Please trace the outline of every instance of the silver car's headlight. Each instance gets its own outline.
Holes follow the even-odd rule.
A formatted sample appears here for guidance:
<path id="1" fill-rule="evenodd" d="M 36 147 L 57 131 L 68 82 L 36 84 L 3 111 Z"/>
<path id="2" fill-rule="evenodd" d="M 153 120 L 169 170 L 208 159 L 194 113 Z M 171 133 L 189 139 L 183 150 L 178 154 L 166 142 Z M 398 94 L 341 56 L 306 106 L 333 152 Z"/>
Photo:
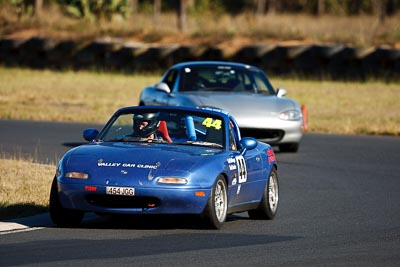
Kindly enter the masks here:
<path id="1" fill-rule="evenodd" d="M 293 110 L 288 110 L 280 113 L 280 116 L 279 114 L 280 119 L 290 121 L 296 121 L 301 119 L 301 112 L 299 110 L 291 109 Z"/>

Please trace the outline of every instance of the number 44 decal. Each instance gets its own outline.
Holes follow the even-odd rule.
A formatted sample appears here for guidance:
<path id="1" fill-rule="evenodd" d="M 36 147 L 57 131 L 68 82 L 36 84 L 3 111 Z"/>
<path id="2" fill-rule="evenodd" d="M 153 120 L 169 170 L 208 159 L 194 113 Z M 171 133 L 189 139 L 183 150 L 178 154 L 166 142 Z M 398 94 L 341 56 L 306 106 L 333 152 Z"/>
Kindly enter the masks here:
<path id="1" fill-rule="evenodd" d="M 202 123 L 202 125 L 206 126 L 208 128 L 212 128 L 210 127 L 217 129 L 215 130 L 220 130 L 222 126 L 222 121 L 218 119 L 213 120 L 212 118 L 206 118 Z"/>
<path id="2" fill-rule="evenodd" d="M 243 156 L 236 156 L 236 163 L 238 167 L 238 174 L 239 178 L 238 181 L 239 183 L 243 183 L 247 181 L 247 172 L 245 160 Z"/>

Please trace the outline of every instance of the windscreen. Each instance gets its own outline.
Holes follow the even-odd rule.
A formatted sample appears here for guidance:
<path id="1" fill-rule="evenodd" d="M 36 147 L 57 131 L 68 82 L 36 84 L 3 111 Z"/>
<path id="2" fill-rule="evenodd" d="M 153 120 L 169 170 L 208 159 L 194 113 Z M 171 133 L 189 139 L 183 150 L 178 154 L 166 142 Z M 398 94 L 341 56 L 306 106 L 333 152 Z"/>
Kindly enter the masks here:
<path id="1" fill-rule="evenodd" d="M 107 142 L 144 142 L 167 143 L 179 145 L 197 145 L 225 148 L 225 126 L 223 122 L 223 118 L 213 114 L 197 112 L 173 111 L 161 111 L 153 110 L 149 111 L 135 110 L 137 112 L 127 112 L 114 116 L 99 136 L 100 141 Z"/>
<path id="2" fill-rule="evenodd" d="M 182 71 L 179 89 L 181 91 L 215 91 L 240 92 L 270 94 L 275 94 L 275 93 L 267 77 L 263 73 L 242 68 L 235 68 L 227 66 L 193 66 L 184 68 Z"/>

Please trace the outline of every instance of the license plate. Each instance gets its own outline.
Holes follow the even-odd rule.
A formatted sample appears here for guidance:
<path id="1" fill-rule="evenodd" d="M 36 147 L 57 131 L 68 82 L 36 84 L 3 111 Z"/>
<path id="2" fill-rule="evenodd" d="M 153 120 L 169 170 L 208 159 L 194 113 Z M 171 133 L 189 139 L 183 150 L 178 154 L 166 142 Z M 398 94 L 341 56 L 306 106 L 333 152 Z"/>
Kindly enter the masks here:
<path id="1" fill-rule="evenodd" d="M 117 187 L 107 186 L 106 189 L 106 194 L 115 195 L 132 196 L 134 196 L 135 192 L 135 189 L 131 187 Z"/>

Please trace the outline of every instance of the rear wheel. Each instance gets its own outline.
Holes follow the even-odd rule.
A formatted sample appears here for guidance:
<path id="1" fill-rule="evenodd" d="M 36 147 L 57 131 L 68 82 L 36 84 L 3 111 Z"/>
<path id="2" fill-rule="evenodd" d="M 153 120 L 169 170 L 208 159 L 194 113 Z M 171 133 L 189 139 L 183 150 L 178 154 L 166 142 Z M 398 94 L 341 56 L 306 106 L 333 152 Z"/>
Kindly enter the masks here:
<path id="1" fill-rule="evenodd" d="M 257 219 L 272 220 L 275 216 L 277 212 L 278 205 L 279 199 L 279 194 L 278 175 L 275 167 L 273 167 L 270 173 L 269 177 L 268 182 L 264 190 L 262 198 L 260 204 L 257 209 L 248 211 L 249 217 L 252 219 Z"/>
<path id="2" fill-rule="evenodd" d="M 61 227 L 77 227 L 83 219 L 84 212 L 68 209 L 63 208 L 59 199 L 57 184 L 57 179 L 58 178 L 54 177 L 51 188 L 50 195 L 49 208 L 50 216 L 54 224 Z"/>
<path id="3" fill-rule="evenodd" d="M 207 221 L 209 226 L 214 229 L 218 229 L 221 228 L 226 219 L 227 215 L 228 200 L 227 197 L 227 186 L 225 180 L 223 176 L 219 176 L 213 188 L 209 199 L 206 207 L 203 214 Z"/>

